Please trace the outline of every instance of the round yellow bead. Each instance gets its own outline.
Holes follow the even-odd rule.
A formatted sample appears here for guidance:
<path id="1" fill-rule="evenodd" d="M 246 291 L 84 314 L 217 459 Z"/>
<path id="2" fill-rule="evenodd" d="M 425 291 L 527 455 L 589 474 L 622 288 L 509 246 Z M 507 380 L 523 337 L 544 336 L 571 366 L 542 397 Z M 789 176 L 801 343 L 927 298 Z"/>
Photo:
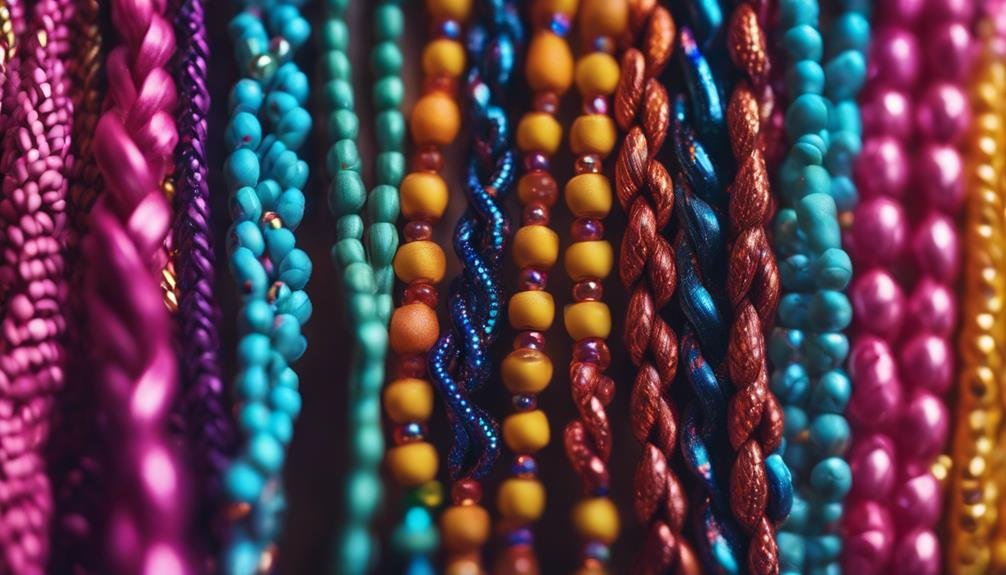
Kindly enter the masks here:
<path id="1" fill-rule="evenodd" d="M 558 234 L 549 227 L 542 225 L 529 225 L 519 228 L 515 235 L 513 251 L 515 262 L 521 268 L 531 266 L 543 269 L 551 268 L 558 259 L 559 241 Z"/>
<path id="2" fill-rule="evenodd" d="M 510 352 L 503 360 L 500 367 L 502 380 L 504 385 L 511 394 L 537 394 L 547 388 L 553 376 L 553 365 L 549 357 L 539 350 L 527 348 L 519 348 Z"/>
<path id="3" fill-rule="evenodd" d="M 436 477 L 438 465 L 438 457 L 436 449 L 428 442 L 422 441 L 399 445 L 387 450 L 386 460 L 391 473 L 398 484 L 407 487 L 415 487 L 431 481 Z"/>
<path id="4" fill-rule="evenodd" d="M 524 152 L 543 152 L 547 155 L 552 155 L 558 150 L 562 139 L 562 128 L 558 121 L 550 114 L 542 112 L 529 112 L 522 117 L 517 128 L 516 139 L 517 147 Z"/>
<path id="5" fill-rule="evenodd" d="M 619 530 L 619 518 L 617 509 L 610 499 L 598 497 L 581 501 L 574 509 L 572 513 L 572 521 L 580 537 L 585 540 L 597 540 L 609 545 L 616 540 Z"/>
<path id="6" fill-rule="evenodd" d="M 558 95 L 564 94 L 572 84 L 574 67 L 572 52 L 566 40 L 551 32 L 545 31 L 537 34 L 532 40 L 528 48 L 527 57 L 526 75 L 528 83 L 533 91 L 551 91 Z"/>
<path id="7" fill-rule="evenodd" d="M 512 478 L 504 481 L 500 487 L 497 496 L 497 507 L 501 516 L 506 519 L 522 524 L 533 522 L 540 518 L 544 510 L 546 498 L 545 490 L 540 482 L 533 479 Z"/>
<path id="8" fill-rule="evenodd" d="M 422 302 L 416 302 L 400 306 L 393 311 L 389 324 L 389 344 L 393 351 L 399 354 L 426 353 L 435 344 L 439 336 L 439 325 L 436 311 Z"/>
<path id="9" fill-rule="evenodd" d="M 393 265 L 396 275 L 402 282 L 407 284 L 417 280 L 423 280 L 433 283 L 441 282 L 445 273 L 446 263 L 445 255 L 441 247 L 433 241 L 421 240 L 402 244 L 397 251 L 393 261 Z"/>
<path id="10" fill-rule="evenodd" d="M 581 38 L 591 39 L 601 36 L 606 36 L 617 39 L 621 36 L 628 26 L 629 16 L 628 3 L 624 0 L 582 0 L 577 20 L 580 25 L 580 32 Z"/>
<path id="11" fill-rule="evenodd" d="M 589 279 L 602 279 L 607 277 L 612 270 L 614 258 L 613 249 L 610 243 L 605 240 L 576 242 L 570 245 L 565 252 L 564 262 L 567 273 L 574 282 Z"/>
<path id="12" fill-rule="evenodd" d="M 508 315 L 511 326 L 518 330 L 526 330 L 545 331 L 550 327 L 554 319 L 554 300 L 549 292 L 534 290 L 515 293 L 511 298 L 508 307 Z"/>
<path id="13" fill-rule="evenodd" d="M 471 12 L 472 0 L 427 0 L 426 5 L 428 11 L 434 20 L 455 20 L 459 22 L 463 22 L 467 20 Z"/>
<path id="14" fill-rule="evenodd" d="M 506 445 L 514 452 L 520 454 L 533 454 L 548 445 L 550 438 L 550 431 L 548 419 L 540 409 L 527 412 L 516 413 L 507 417 L 503 423 L 503 435 Z"/>
<path id="15" fill-rule="evenodd" d="M 445 93 L 436 91 L 425 94 L 416 104 L 413 109 L 410 121 L 410 128 L 416 144 L 420 145 L 433 144 L 445 146 L 452 142 L 460 129 L 461 117 L 457 102 Z"/>
<path id="16" fill-rule="evenodd" d="M 454 78 L 458 77 L 465 72 L 466 55 L 464 48 L 459 41 L 441 38 L 428 43 L 422 53 L 422 68 L 425 74 L 429 76 L 445 75 Z"/>
<path id="17" fill-rule="evenodd" d="M 431 384 L 426 380 L 415 378 L 403 378 L 392 381 L 385 389 L 383 395 L 385 410 L 390 420 L 398 425 L 410 422 L 423 422 L 429 419 L 434 405 L 434 394 Z"/>
<path id="18" fill-rule="evenodd" d="M 449 193 L 447 185 L 443 178 L 438 174 L 426 172 L 411 172 L 400 183 L 400 209 L 403 217 L 407 219 L 428 219 L 435 223 L 440 220 L 448 205 Z"/>
<path id="19" fill-rule="evenodd" d="M 593 97 L 599 95 L 608 95 L 613 94 L 619 82 L 620 70 L 619 65 L 613 56 L 603 52 L 595 52 L 580 59 L 576 64 L 575 77 L 578 90 L 585 97 Z"/>
<path id="20" fill-rule="evenodd" d="M 609 179 L 604 174 L 584 173 L 571 178 L 565 186 L 564 193 L 566 204 L 574 216 L 602 219 L 610 213 L 613 202 L 613 194 Z"/>
<path id="21" fill-rule="evenodd" d="M 441 519 L 441 526 L 444 547 L 453 553 L 464 553 L 477 550 L 483 546 L 490 536 L 490 518 L 487 510 L 478 505 L 452 505 L 443 512 Z"/>
<path id="22" fill-rule="evenodd" d="M 598 154 L 606 157 L 614 147 L 616 138 L 616 128 L 614 122 L 607 114 L 590 114 L 580 116 L 574 120 L 570 135 L 570 146 L 574 154 Z"/>
<path id="23" fill-rule="evenodd" d="M 590 337 L 606 339 L 610 334 L 611 328 L 611 319 L 609 307 L 603 302 L 585 301 L 566 306 L 564 310 L 564 323 L 567 331 L 572 339 L 576 341 Z"/>

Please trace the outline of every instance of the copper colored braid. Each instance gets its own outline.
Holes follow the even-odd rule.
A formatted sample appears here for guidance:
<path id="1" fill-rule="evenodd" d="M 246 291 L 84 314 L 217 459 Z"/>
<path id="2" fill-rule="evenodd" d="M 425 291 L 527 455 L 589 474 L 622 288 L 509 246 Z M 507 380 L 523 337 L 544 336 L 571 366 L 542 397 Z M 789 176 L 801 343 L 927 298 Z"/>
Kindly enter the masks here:
<path id="1" fill-rule="evenodd" d="M 669 98 L 657 77 L 672 54 L 676 27 L 668 10 L 648 2 L 630 4 L 631 26 L 643 32 L 638 48 L 629 48 L 623 55 L 620 80 L 614 103 L 615 119 L 626 135 L 615 165 L 616 195 L 629 218 L 619 255 L 620 278 L 630 295 L 624 339 L 632 361 L 638 369 L 631 397 L 632 430 L 645 449 L 635 475 L 635 511 L 638 519 L 649 530 L 636 569 L 641 573 L 694 572 L 698 569 L 694 554 L 681 535 L 688 505 L 678 479 L 669 465 L 677 443 L 676 413 L 668 394 L 677 372 L 677 337 L 659 313 L 673 297 L 677 279 L 672 246 L 660 233 L 670 222 L 674 202 L 672 181 L 666 169 L 656 158 L 666 136 L 669 123 Z"/>
<path id="2" fill-rule="evenodd" d="M 726 291 L 735 312 L 728 345 L 727 365 L 731 380 L 737 389 L 729 404 L 728 428 L 730 443 L 738 453 L 731 472 L 730 499 L 733 514 L 752 538 L 748 551 L 749 570 L 755 574 L 779 573 L 779 568 L 774 526 L 767 516 L 768 490 L 764 458 L 780 445 L 783 423 L 782 410 L 768 386 L 765 333 L 770 326 L 779 300 L 780 284 L 777 265 L 765 229 L 769 216 L 770 192 L 760 135 L 760 108 L 754 92 L 765 87 L 769 67 L 764 34 L 752 5 L 745 3 L 736 8 L 729 23 L 728 42 L 731 59 L 751 84 L 740 80 L 734 90 L 726 113 L 733 152 L 739 164 L 737 173 L 729 189 L 729 215 L 731 244 Z"/>

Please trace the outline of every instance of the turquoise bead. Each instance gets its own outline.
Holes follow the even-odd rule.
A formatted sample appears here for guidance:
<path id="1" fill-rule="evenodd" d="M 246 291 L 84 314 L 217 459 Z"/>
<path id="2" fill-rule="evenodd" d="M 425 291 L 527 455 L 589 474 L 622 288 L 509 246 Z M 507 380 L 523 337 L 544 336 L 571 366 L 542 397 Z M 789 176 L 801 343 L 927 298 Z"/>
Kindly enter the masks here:
<path id="1" fill-rule="evenodd" d="M 829 120 L 829 127 L 832 132 L 847 132 L 856 136 L 861 139 L 862 135 L 862 121 L 859 107 L 855 100 L 847 100 L 833 103 Z"/>
<path id="2" fill-rule="evenodd" d="M 245 112 L 254 115 L 258 113 L 264 99 L 264 94 L 259 83 L 249 79 L 244 79 L 235 84 L 230 93 L 228 106 L 231 114 L 235 114 Z"/>
<path id="3" fill-rule="evenodd" d="M 780 327 L 775 327 L 770 335 L 768 346 L 769 357 L 771 364 L 778 366 L 783 365 L 795 359 L 799 352 L 803 339 L 803 332 L 800 330 L 784 329 Z"/>
<path id="4" fill-rule="evenodd" d="M 816 61 L 808 60 L 802 60 L 786 71 L 785 86 L 787 93 L 798 94 L 824 94 L 826 79 L 824 70 Z"/>
<path id="5" fill-rule="evenodd" d="M 356 139 L 358 136 L 359 126 L 359 122 L 358 118 L 354 112 L 350 110 L 338 110 L 329 115 L 328 129 L 332 138 L 337 140 L 348 139 Z"/>
<path id="6" fill-rule="evenodd" d="M 819 530 L 824 531 L 833 530 L 838 527 L 843 514 L 843 503 L 839 502 L 821 502 L 817 507 L 814 514 L 813 521 L 819 526 Z"/>
<path id="7" fill-rule="evenodd" d="M 283 176 L 282 181 L 286 182 L 287 187 L 303 189 L 309 176 L 309 168 L 307 162 L 300 159 L 296 164 L 291 167 Z"/>
<path id="8" fill-rule="evenodd" d="M 313 308 L 310 300 L 306 293 L 302 290 L 291 291 L 289 296 L 278 299 L 275 303 L 277 312 L 294 316 L 302 326 L 309 320 L 313 312 Z"/>
<path id="9" fill-rule="evenodd" d="M 287 362 L 292 362 L 297 355 L 301 352 L 300 347 L 300 324 L 294 317 L 282 314 L 277 317 L 272 334 L 272 343 L 277 352 L 281 354 Z"/>
<path id="10" fill-rule="evenodd" d="M 273 180 L 266 180 L 259 183 L 255 188 L 256 195 L 263 210 L 267 210 L 272 211 L 281 193 L 281 189 L 278 184 Z"/>
<path id="11" fill-rule="evenodd" d="M 792 404 L 784 407 L 783 409 L 785 417 L 784 420 L 784 436 L 788 438 L 795 437 L 807 429 L 809 420 L 804 410 Z"/>
<path id="12" fill-rule="evenodd" d="M 375 120 L 376 127 L 375 132 L 378 145 L 380 149 L 401 152 L 403 146 L 403 142 L 406 130 L 404 118 L 400 112 L 396 110 L 387 110 L 377 114 Z"/>
<path id="13" fill-rule="evenodd" d="M 792 509 L 789 516 L 782 526 L 786 531 L 797 533 L 804 532 L 807 528 L 810 511 L 806 501 L 798 495 L 794 496 Z"/>
<path id="14" fill-rule="evenodd" d="M 805 338 L 802 350 L 806 359 L 806 364 L 809 369 L 820 372 L 841 367 L 849 351 L 849 345 L 848 338 L 842 333 L 824 333 L 822 334 L 811 334 Z"/>
<path id="15" fill-rule="evenodd" d="M 330 173 L 336 173 L 341 170 L 349 170 L 359 173 L 362 165 L 357 146 L 355 141 L 351 139 L 342 139 L 334 143 L 329 149 L 326 159 L 326 166 Z"/>
<path id="16" fill-rule="evenodd" d="M 291 441 L 293 434 L 293 422 L 289 415 L 281 412 L 272 412 L 269 418 L 269 432 L 279 441 L 285 445 Z"/>
<path id="17" fill-rule="evenodd" d="M 806 543 L 806 555 L 808 562 L 816 564 L 823 564 L 834 561 L 837 559 L 842 547 L 840 537 L 833 535 L 821 535 L 807 538 Z"/>
<path id="18" fill-rule="evenodd" d="M 399 151 L 386 151 L 379 154 L 376 159 L 377 179 L 377 184 L 389 185 L 397 187 L 405 175 L 406 165 L 406 161 L 404 155 Z"/>
<path id="19" fill-rule="evenodd" d="M 281 119 L 286 115 L 299 108 L 299 104 L 294 96 L 283 92 L 273 91 L 266 98 L 265 102 L 264 115 L 269 125 L 276 126 Z"/>
<path id="20" fill-rule="evenodd" d="M 333 551 L 333 560 L 341 564 L 363 566 L 372 564 L 374 552 L 371 539 L 367 530 L 362 528 L 357 524 L 351 524 L 340 533 L 337 545 Z"/>
<path id="21" fill-rule="evenodd" d="M 272 407 L 277 410 L 287 414 L 293 419 L 299 415 L 302 405 L 301 397 L 295 388 L 284 386 L 276 386 L 269 392 L 269 402 Z"/>
<path id="22" fill-rule="evenodd" d="M 379 41 L 393 41 L 402 36 L 405 25 L 403 11 L 397 6 L 386 4 L 382 4 L 375 7 L 374 23 L 375 39 Z"/>
<path id="23" fill-rule="evenodd" d="M 833 562 L 822 566 L 812 566 L 808 568 L 806 575 L 842 575 L 842 571 L 841 566 L 837 563 Z"/>
<path id="24" fill-rule="evenodd" d="M 364 226 L 363 219 L 358 215 L 352 214 L 339 218 L 336 222 L 336 238 L 340 240 L 345 239 L 361 240 L 364 230 Z M 352 260 L 355 261 L 363 261 L 361 260 Z"/>
<path id="25" fill-rule="evenodd" d="M 270 433 L 258 433 L 250 439 L 248 447 L 249 457 L 253 465 L 263 472 L 268 474 L 272 474 L 277 472 L 281 469 L 284 458 L 284 451 L 281 444 Z"/>
<path id="26" fill-rule="evenodd" d="M 405 89 L 401 78 L 393 76 L 388 76 L 376 82 L 373 90 L 375 107 L 379 110 L 393 110 L 400 115 L 399 110 L 404 99 Z"/>
<path id="27" fill-rule="evenodd" d="M 327 105 L 333 109 L 345 109 L 349 110 L 354 108 L 354 99 L 352 86 L 345 80 L 336 79 L 326 83 L 324 91 Z"/>
<path id="28" fill-rule="evenodd" d="M 259 162 L 255 153 L 247 148 L 242 148 L 236 150 L 228 156 L 225 166 L 225 175 L 228 185 L 231 190 L 235 190 L 247 186 L 253 186 L 258 182 L 259 176 Z"/>
<path id="29" fill-rule="evenodd" d="M 832 177 L 831 187 L 830 192 L 835 202 L 839 212 L 844 213 L 852 211 L 858 203 L 858 192 L 852 179 L 847 176 Z"/>
<path id="30" fill-rule="evenodd" d="M 388 330 L 380 321 L 369 321 L 357 328 L 357 338 L 361 345 L 362 355 L 366 360 L 374 362 L 382 362 L 388 343 Z M 379 392 L 383 385 L 383 370 L 371 370 L 370 375 L 376 376 L 369 384 L 365 381 L 362 385 L 363 388 Z M 384 365 L 375 363 L 379 368 Z M 369 378 L 362 378 L 364 381 Z"/>
<path id="31" fill-rule="evenodd" d="M 822 192 L 817 189 L 821 183 L 816 181 L 818 177 L 823 177 L 826 188 L 830 183 L 827 171 L 819 167 L 814 166 L 804 169 L 806 188 L 809 193 L 800 200 L 796 207 L 801 230 L 806 236 L 809 247 L 813 253 L 821 253 L 829 249 L 841 247 L 841 232 L 837 218 L 837 208 L 833 199 L 826 192 Z"/>
<path id="32" fill-rule="evenodd" d="M 251 250 L 240 246 L 233 253 L 230 260 L 232 274 L 236 276 L 236 280 L 244 295 L 261 297 L 265 292 L 268 286 L 268 278 L 261 264 Z"/>
<path id="33" fill-rule="evenodd" d="M 263 365 L 250 365 L 244 371 L 239 374 L 237 388 L 238 393 L 242 401 L 263 401 L 267 397 L 269 389 L 269 382 Z"/>
<path id="34" fill-rule="evenodd" d="M 225 135 L 225 143 L 229 149 L 234 150 L 241 148 L 246 148 L 255 150 L 261 142 L 262 136 L 262 130 L 261 125 L 257 118 L 252 114 L 247 112 L 240 112 L 233 117 L 228 125 Z"/>
<path id="35" fill-rule="evenodd" d="M 300 290 L 304 288 L 309 280 L 312 272 L 312 263 L 308 255 L 302 249 L 293 249 L 282 259 L 279 268 L 279 279 L 293 290 Z"/>
<path id="36" fill-rule="evenodd" d="M 854 98 L 860 91 L 866 79 L 866 60 L 862 53 L 852 50 L 846 50 L 827 62 L 825 66 L 826 86 L 825 91 L 829 98 L 836 101 Z"/>
<path id="37" fill-rule="evenodd" d="M 257 573 L 261 557 L 261 551 L 253 544 L 245 539 L 231 544 L 225 553 L 224 561 L 225 565 L 223 569 L 224 573 L 237 574 L 242 574 Z"/>
<path id="38" fill-rule="evenodd" d="M 822 460 L 815 465 L 810 476 L 810 483 L 812 487 L 821 497 L 831 501 L 839 501 L 846 495 L 851 487 L 852 477 L 848 464 L 843 460 L 837 457 L 829 457 Z"/>
<path id="39" fill-rule="evenodd" d="M 844 372 L 837 370 L 830 370 L 821 375 L 812 389 L 808 404 L 811 409 L 819 413 L 829 413 L 840 414 L 844 412 L 851 395 L 851 383 L 848 377 Z"/>
<path id="40" fill-rule="evenodd" d="M 244 403 L 240 409 L 239 416 L 239 423 L 243 431 L 248 435 L 253 435 L 257 433 L 266 431 L 268 427 L 270 412 L 264 403 L 257 401 Z"/>
<path id="41" fill-rule="evenodd" d="M 264 334 L 270 330 L 274 318 L 274 314 L 271 306 L 262 300 L 252 300 L 247 302 L 241 311 L 241 325 L 242 331 L 253 331 Z"/>
<path id="42" fill-rule="evenodd" d="M 280 196 L 275 207 L 275 212 L 280 218 L 284 227 L 293 230 L 297 229 L 303 218 L 306 200 L 302 191 L 297 188 L 291 188 L 284 191 Z"/>
<path id="43" fill-rule="evenodd" d="M 817 29 L 808 25 L 801 25 L 788 29 L 783 36 L 783 46 L 789 59 L 794 62 L 809 61 L 818 62 L 822 59 L 823 51 L 823 40 Z"/>
<path id="44" fill-rule="evenodd" d="M 810 444 L 820 456 L 841 456 L 848 450 L 850 438 L 850 430 L 845 418 L 840 415 L 827 413 L 816 416 L 811 423 L 809 437 Z"/>
<path id="45" fill-rule="evenodd" d="M 257 222 L 246 220 L 236 224 L 232 230 L 230 236 L 232 243 L 231 249 L 236 249 L 239 247 L 243 247 L 251 251 L 255 257 L 261 257 L 265 249 L 265 242 Z"/>
<path id="46" fill-rule="evenodd" d="M 773 225 L 773 231 L 780 257 L 787 257 L 803 250 L 803 245 L 795 210 L 788 208 L 782 208 L 778 212 Z"/>
<path id="47" fill-rule="evenodd" d="M 253 503 L 259 496 L 264 486 L 264 479 L 260 473 L 246 463 L 238 461 L 229 468 L 225 475 L 224 482 L 225 488 L 232 499 L 238 502 Z"/>
<path id="48" fill-rule="evenodd" d="M 366 190 L 358 172 L 350 170 L 339 170 L 332 179 L 328 195 L 329 209 L 336 215 L 359 213 L 363 208 L 366 198 Z"/>
<path id="49" fill-rule="evenodd" d="M 853 50 L 865 54 L 869 46 L 870 40 L 870 24 L 863 14 L 852 12 L 847 12 L 840 15 L 834 20 L 829 38 L 834 38 L 834 51 Z"/>
<path id="50" fill-rule="evenodd" d="M 373 271 L 370 265 L 363 260 L 355 262 L 349 263 L 345 268 L 343 275 L 343 280 L 347 286 L 349 286 L 352 292 L 352 296 L 362 295 L 369 299 L 360 299 L 368 306 L 373 306 L 373 293 L 375 289 L 375 284 Z M 373 310 L 368 310 L 368 317 L 373 317 Z"/>
<path id="51" fill-rule="evenodd" d="M 293 96 L 302 107 L 311 93 L 307 77 L 295 64 L 291 62 L 280 67 L 275 79 L 276 89 L 281 90 Z"/>
<path id="52" fill-rule="evenodd" d="M 432 553 L 439 545 L 439 536 L 428 511 L 424 507 L 414 506 L 408 508 L 401 523 L 392 535 L 392 546 L 403 554 L 419 554 Z M 435 573 L 430 565 L 430 575 Z"/>
<path id="53" fill-rule="evenodd" d="M 331 18 L 326 20 L 322 29 L 322 42 L 324 47 L 329 51 L 334 50 L 344 52 L 348 51 L 349 39 L 349 31 L 345 22 L 341 20 Z"/>
<path id="54" fill-rule="evenodd" d="M 830 290 L 819 290 L 811 297 L 807 311 L 807 315 L 812 330 L 819 331 L 841 331 L 848 327 L 852 319 L 852 307 L 846 295 L 842 292 Z"/>
<path id="55" fill-rule="evenodd" d="M 366 253 L 363 245 L 358 239 L 348 238 L 336 242 L 332 249 L 332 257 L 343 268 L 355 263 L 362 263 L 366 262 Z M 345 282 L 351 279 L 344 277 Z M 372 271 L 368 274 L 372 277 Z"/>
<path id="56" fill-rule="evenodd" d="M 807 445 L 798 441 L 795 438 L 787 444 L 786 449 L 783 456 L 786 464 L 797 481 L 802 477 L 806 477 L 806 473 L 812 462 L 811 454 L 808 449 Z"/>
<path id="57" fill-rule="evenodd" d="M 265 228 L 264 235 L 269 256 L 273 262 L 281 262 L 290 251 L 294 249 L 296 242 L 296 238 L 291 230 L 284 228 Z"/>
<path id="58" fill-rule="evenodd" d="M 347 53 L 340 51 L 328 51 L 322 57 L 322 64 L 329 78 L 350 82 L 352 79 L 352 64 Z"/>
<path id="59" fill-rule="evenodd" d="M 299 377 L 295 371 L 288 366 L 286 366 L 274 373 L 273 378 L 275 381 L 275 385 L 295 390 L 299 389 Z"/>
<path id="60" fill-rule="evenodd" d="M 791 512 L 794 496 L 794 486 L 791 473 L 782 456 L 776 452 L 767 456 L 765 460 L 765 467 L 769 498 L 767 512 L 772 521 L 777 522 L 784 520 Z"/>
<path id="61" fill-rule="evenodd" d="M 241 365 L 248 367 L 265 365 L 269 358 L 270 342 L 268 337 L 264 335 L 256 333 L 244 335 L 238 345 L 238 360 Z"/>
<path id="62" fill-rule="evenodd" d="M 260 201 L 253 188 L 249 187 L 242 187 L 237 190 L 231 195 L 230 208 L 229 212 L 232 218 L 237 221 L 241 221 L 245 220 L 249 221 L 256 222 L 261 218 L 262 212 L 262 206 Z"/>
<path id="63" fill-rule="evenodd" d="M 793 101 L 788 108 L 785 115 L 785 128 L 790 139 L 795 139 L 804 133 L 817 133 L 826 129 L 828 118 L 828 105 L 821 96 L 814 94 L 802 94 Z"/>
<path id="64" fill-rule="evenodd" d="M 285 114 L 275 128 L 277 134 L 281 141 L 291 148 L 296 149 L 301 147 L 305 141 L 311 130 L 312 122 L 310 114 L 304 108 L 298 107 Z"/>
<path id="65" fill-rule="evenodd" d="M 385 222 L 394 223 L 398 217 L 399 211 L 399 197 L 397 187 L 382 184 L 374 187 L 370 192 L 367 204 L 367 210 L 369 218 L 375 222 Z"/>
<path id="66" fill-rule="evenodd" d="M 789 328 L 806 329 L 808 322 L 808 304 L 809 298 L 807 295 L 799 293 L 785 293 L 781 299 L 778 307 L 779 323 L 783 326 Z"/>
<path id="67" fill-rule="evenodd" d="M 352 442 L 354 451 L 360 459 L 360 464 L 375 466 L 380 464 L 384 451 L 384 440 L 383 433 L 379 426 L 363 426 L 357 430 Z M 357 409 L 380 412 L 380 398 L 371 398 L 371 404 L 357 405 Z"/>
<path id="68" fill-rule="evenodd" d="M 797 363 L 788 364 L 783 370 L 775 370 L 770 379 L 771 390 L 780 400 L 788 404 L 794 404 L 801 403 L 810 391 L 810 382 L 805 370 Z"/>
<path id="69" fill-rule="evenodd" d="M 371 64 L 374 74 L 379 77 L 400 74 L 403 63 L 402 53 L 394 42 L 383 41 L 378 43 L 373 49 L 371 53 Z"/>
<path id="70" fill-rule="evenodd" d="M 382 487 L 379 481 L 375 481 L 372 475 L 357 471 L 349 475 L 346 480 L 347 513 L 355 517 L 364 519 L 371 516 L 376 510 L 380 502 L 382 494 Z"/>
<path id="71" fill-rule="evenodd" d="M 861 138 L 853 132 L 841 131 L 832 131 L 828 152 L 824 164 L 833 175 L 848 175 L 852 173 L 853 165 L 862 148 Z"/>
<path id="72" fill-rule="evenodd" d="M 367 247 L 371 256 L 371 262 L 376 267 L 390 266 L 398 246 L 398 234 L 394 224 L 386 222 L 378 222 L 371 225 L 367 231 Z"/>
<path id="73" fill-rule="evenodd" d="M 301 47 L 306 42 L 310 35 L 311 29 L 310 24 L 302 17 L 298 17 L 290 19 L 282 26 L 282 36 L 289 41 L 293 48 Z"/>
<path id="74" fill-rule="evenodd" d="M 776 537 L 779 554 L 780 569 L 784 572 L 791 571 L 798 574 L 803 573 L 804 555 L 804 540 L 801 536 L 785 531 L 779 531 Z"/>
<path id="75" fill-rule="evenodd" d="M 800 292 L 808 290 L 813 284 L 812 264 L 811 260 L 808 256 L 801 254 L 795 254 L 780 261 L 779 264 L 780 279 L 783 287 L 787 290 Z"/>
<path id="76" fill-rule="evenodd" d="M 780 23 L 785 28 L 806 24 L 816 27 L 819 19 L 819 8 L 817 0 L 781 0 L 779 4 Z"/>

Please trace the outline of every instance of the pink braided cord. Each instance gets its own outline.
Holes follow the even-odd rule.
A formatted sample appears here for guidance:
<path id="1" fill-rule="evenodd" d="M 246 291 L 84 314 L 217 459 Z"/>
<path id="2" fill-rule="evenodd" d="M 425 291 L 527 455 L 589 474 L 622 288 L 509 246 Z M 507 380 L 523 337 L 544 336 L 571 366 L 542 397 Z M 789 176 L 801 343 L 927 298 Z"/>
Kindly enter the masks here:
<path id="1" fill-rule="evenodd" d="M 167 67 L 176 44 L 171 24 L 165 17 L 165 0 L 112 0 L 112 25 L 122 42 L 109 52 L 107 63 L 108 89 L 106 111 L 99 121 L 94 138 L 94 151 L 106 188 L 94 207 L 90 228 L 83 245 L 85 261 L 84 299 L 90 343 L 102 406 L 108 420 L 106 442 L 111 459 L 110 504 L 104 554 L 107 564 L 102 572 L 153 575 L 178 575 L 193 572 L 183 536 L 187 516 L 186 477 L 170 444 L 168 420 L 177 389 L 176 357 L 172 344 L 172 324 L 159 287 L 159 272 L 164 262 L 164 245 L 172 216 L 160 186 L 172 162 L 178 135 L 172 114 L 178 94 Z"/>

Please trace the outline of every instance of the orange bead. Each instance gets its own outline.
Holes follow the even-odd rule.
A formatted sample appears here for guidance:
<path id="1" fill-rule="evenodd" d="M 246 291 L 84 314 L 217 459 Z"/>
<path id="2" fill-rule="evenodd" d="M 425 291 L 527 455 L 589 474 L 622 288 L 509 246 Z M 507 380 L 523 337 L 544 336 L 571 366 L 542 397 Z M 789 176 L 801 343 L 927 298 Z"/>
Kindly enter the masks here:
<path id="1" fill-rule="evenodd" d="M 445 146 L 452 142 L 460 129 L 461 119 L 460 110 L 456 101 L 444 92 L 434 91 L 423 96 L 414 106 L 410 121 L 410 126 L 415 143 L 419 145 L 433 144 Z"/>
<path id="2" fill-rule="evenodd" d="M 389 328 L 390 345 L 397 354 L 408 354 L 425 353 L 435 344 L 439 336 L 439 325 L 436 313 L 433 309 L 422 303 L 412 303 L 397 308 L 392 315 Z"/>

